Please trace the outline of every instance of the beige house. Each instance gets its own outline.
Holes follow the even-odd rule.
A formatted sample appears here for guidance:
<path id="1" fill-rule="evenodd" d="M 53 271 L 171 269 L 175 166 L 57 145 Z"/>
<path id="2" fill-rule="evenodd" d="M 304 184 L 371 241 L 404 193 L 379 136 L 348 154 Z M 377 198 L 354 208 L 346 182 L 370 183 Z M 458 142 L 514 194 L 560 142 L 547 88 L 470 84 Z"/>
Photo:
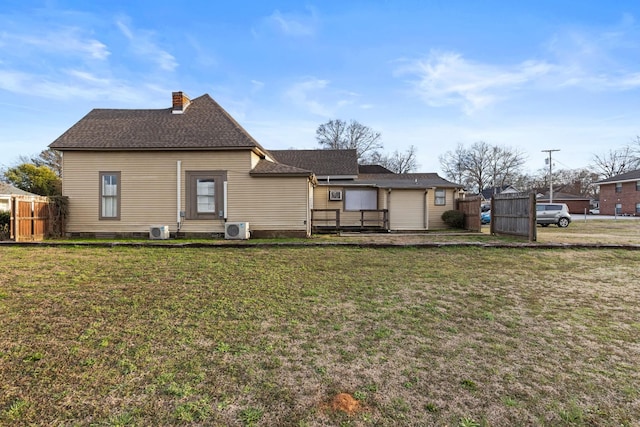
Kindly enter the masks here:
<path id="1" fill-rule="evenodd" d="M 171 234 L 196 235 L 224 234 L 226 223 L 246 223 L 255 235 L 286 234 L 304 236 L 310 235 L 310 202 L 315 181 L 312 172 L 274 162 L 267 151 L 250 136 L 228 113 L 207 94 L 191 100 L 181 92 L 175 92 L 172 108 L 156 110 L 93 110 L 52 143 L 49 147 L 63 152 L 63 194 L 69 198 L 69 213 L 67 233 L 71 235 L 132 236 L 144 235 L 154 226 L 167 226 Z"/>
<path id="2" fill-rule="evenodd" d="M 250 136 L 234 119 L 207 94 L 191 100 L 180 91 L 172 95 L 172 108 L 156 110 L 94 109 L 49 146 L 63 153 L 63 194 L 69 198 L 67 233 L 72 236 L 147 236 L 150 231 L 160 229 L 172 235 L 224 235 L 245 226 L 253 236 L 308 236 L 322 221 L 326 227 L 361 228 L 365 225 L 394 230 L 421 230 L 445 227 L 439 217 L 444 210 L 453 209 L 460 187 L 432 174 L 359 173 L 355 150 L 290 150 L 268 151 Z M 341 222 L 331 224 L 320 219 L 335 214 L 337 210 Z"/>

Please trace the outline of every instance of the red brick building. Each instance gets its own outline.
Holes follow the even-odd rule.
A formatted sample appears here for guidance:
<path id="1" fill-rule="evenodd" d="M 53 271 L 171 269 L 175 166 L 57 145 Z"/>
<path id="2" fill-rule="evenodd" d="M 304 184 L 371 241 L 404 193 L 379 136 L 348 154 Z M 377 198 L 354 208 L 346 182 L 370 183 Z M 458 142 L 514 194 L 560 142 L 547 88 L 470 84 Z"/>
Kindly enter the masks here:
<path id="1" fill-rule="evenodd" d="M 590 206 L 590 198 L 565 193 L 561 192 L 554 192 L 552 201 L 555 203 L 566 203 L 570 214 L 584 214 L 589 212 Z M 537 202 L 542 203 L 546 203 L 550 202 L 548 193 L 537 199 Z"/>
<path id="2" fill-rule="evenodd" d="M 622 174 L 597 182 L 600 187 L 600 213 L 604 215 L 629 215 L 640 216 L 640 169 Z"/>

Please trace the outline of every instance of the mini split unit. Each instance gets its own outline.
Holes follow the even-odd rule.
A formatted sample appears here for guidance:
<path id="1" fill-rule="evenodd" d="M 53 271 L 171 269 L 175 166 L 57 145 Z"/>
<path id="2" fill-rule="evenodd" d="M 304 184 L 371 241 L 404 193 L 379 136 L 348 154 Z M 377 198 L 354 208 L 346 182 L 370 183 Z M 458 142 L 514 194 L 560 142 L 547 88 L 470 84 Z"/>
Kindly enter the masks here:
<path id="1" fill-rule="evenodd" d="M 162 225 L 160 226 L 151 226 L 149 229 L 149 239 L 154 240 L 164 240 L 169 239 L 170 235 L 169 228 L 170 227 L 166 225 Z"/>
<path id="2" fill-rule="evenodd" d="M 235 239 L 242 240 L 249 239 L 250 235 L 248 222 L 226 222 L 225 225 L 225 239 Z"/>

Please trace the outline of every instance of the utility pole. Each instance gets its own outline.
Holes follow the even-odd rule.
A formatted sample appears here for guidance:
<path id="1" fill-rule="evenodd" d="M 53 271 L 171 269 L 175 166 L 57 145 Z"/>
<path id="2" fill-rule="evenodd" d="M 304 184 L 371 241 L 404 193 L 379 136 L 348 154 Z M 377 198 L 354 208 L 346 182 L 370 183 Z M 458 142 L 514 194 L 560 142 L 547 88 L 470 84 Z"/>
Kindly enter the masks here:
<path id="1" fill-rule="evenodd" d="M 561 150 L 557 149 L 549 149 L 547 150 L 540 150 L 543 152 L 548 152 L 549 156 L 548 160 L 549 166 L 549 203 L 553 203 L 553 195 L 552 174 L 552 152 L 556 152 Z"/>

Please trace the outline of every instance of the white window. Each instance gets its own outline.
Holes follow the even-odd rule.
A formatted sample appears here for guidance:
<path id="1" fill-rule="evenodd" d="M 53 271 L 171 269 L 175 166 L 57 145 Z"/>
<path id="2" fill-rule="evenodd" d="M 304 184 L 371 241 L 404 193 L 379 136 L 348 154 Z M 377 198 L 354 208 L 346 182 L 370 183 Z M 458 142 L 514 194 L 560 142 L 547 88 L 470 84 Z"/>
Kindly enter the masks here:
<path id="1" fill-rule="evenodd" d="M 377 189 L 347 189 L 344 191 L 345 205 L 345 211 L 373 210 L 377 209 Z"/>
<path id="2" fill-rule="evenodd" d="M 616 183 L 615 186 L 615 192 L 617 193 L 621 193 L 622 191 L 622 183 Z"/>
<path id="3" fill-rule="evenodd" d="M 622 204 L 619 203 L 615 205 L 615 213 L 618 214 L 622 214 Z"/>
<path id="4" fill-rule="evenodd" d="M 435 205 L 446 205 L 446 190 L 444 189 L 436 189 L 435 192 L 435 199 L 434 201 Z"/>
<path id="5" fill-rule="evenodd" d="M 226 171 L 186 171 L 186 220 L 195 219 L 199 220 L 214 219 L 223 219 L 224 215 L 224 183 L 226 180 Z"/>
<path id="6" fill-rule="evenodd" d="M 210 178 L 205 178 L 203 179 L 197 179 L 196 188 L 197 196 L 197 213 L 200 214 L 215 213 L 215 180 Z"/>
<path id="7" fill-rule="evenodd" d="M 640 191 L 640 181 L 636 181 L 636 191 Z"/>
<path id="8" fill-rule="evenodd" d="M 120 219 L 120 172 L 100 172 L 100 210 L 99 219 L 111 219 L 116 220 Z"/>
<path id="9" fill-rule="evenodd" d="M 636 206 L 636 211 L 635 209 L 636 214 L 640 214 L 640 203 L 637 203 Z"/>

